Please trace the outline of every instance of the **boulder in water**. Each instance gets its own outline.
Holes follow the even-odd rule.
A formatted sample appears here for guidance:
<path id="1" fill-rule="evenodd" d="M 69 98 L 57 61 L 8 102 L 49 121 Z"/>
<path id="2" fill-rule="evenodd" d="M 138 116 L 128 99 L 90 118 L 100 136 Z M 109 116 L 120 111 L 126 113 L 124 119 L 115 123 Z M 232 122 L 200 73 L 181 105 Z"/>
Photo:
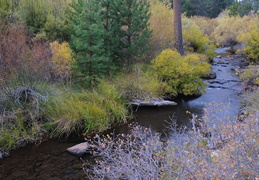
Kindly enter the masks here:
<path id="1" fill-rule="evenodd" d="M 92 151 L 92 147 L 89 143 L 85 142 L 78 144 L 69 148 L 67 148 L 67 151 L 71 153 L 71 154 L 78 155 L 82 155 L 87 153 L 91 153 Z"/>
<path id="2" fill-rule="evenodd" d="M 129 103 L 130 105 L 139 106 L 159 106 L 157 107 L 162 106 L 173 106 L 177 105 L 177 103 L 172 101 L 162 100 L 154 98 L 153 99 L 149 101 L 135 100 Z"/>
<path id="3" fill-rule="evenodd" d="M 215 72 L 214 71 L 210 71 L 207 75 L 201 77 L 201 78 L 206 79 L 215 79 L 217 76 Z"/>

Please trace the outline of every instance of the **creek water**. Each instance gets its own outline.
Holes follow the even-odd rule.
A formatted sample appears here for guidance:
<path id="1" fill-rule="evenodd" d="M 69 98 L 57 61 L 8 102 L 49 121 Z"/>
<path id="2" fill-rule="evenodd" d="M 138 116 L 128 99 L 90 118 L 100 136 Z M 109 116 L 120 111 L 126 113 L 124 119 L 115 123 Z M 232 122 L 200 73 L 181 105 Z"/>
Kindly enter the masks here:
<path id="1" fill-rule="evenodd" d="M 238 115 L 239 107 L 240 103 L 238 95 L 241 90 L 241 82 L 233 70 L 242 66 L 240 57 L 235 57 L 234 59 L 227 53 L 225 48 L 221 48 L 215 51 L 223 57 L 215 57 L 213 62 L 212 69 L 217 74 L 217 78 L 212 80 L 207 80 L 208 85 L 205 95 L 191 99 L 183 99 L 177 100 L 178 106 L 156 107 L 140 107 L 135 114 L 136 119 L 134 121 L 140 125 L 149 127 L 154 131 L 161 133 L 166 131 L 166 124 L 165 120 L 175 119 L 179 125 L 191 126 L 190 119 L 191 117 L 190 112 L 200 117 L 205 116 L 204 108 L 215 105 L 218 106 L 216 111 L 211 111 L 212 115 L 216 115 L 217 118 L 222 118 L 226 117 L 233 118 Z M 55 140 L 50 140 L 37 145 L 29 145 L 23 148 L 10 152 L 10 156 L 0 160 L 0 179 L 12 180 L 39 179 L 46 180 L 44 179 L 53 180 L 64 179 L 68 180 L 79 179 L 85 179 L 84 173 L 82 170 L 82 162 L 79 157 L 70 154 L 65 150 L 68 148 L 83 141 L 83 139 L 73 138 L 67 138 L 69 139 Z M 115 128 L 116 133 L 125 133 L 129 130 L 127 125 L 123 125 Z"/>

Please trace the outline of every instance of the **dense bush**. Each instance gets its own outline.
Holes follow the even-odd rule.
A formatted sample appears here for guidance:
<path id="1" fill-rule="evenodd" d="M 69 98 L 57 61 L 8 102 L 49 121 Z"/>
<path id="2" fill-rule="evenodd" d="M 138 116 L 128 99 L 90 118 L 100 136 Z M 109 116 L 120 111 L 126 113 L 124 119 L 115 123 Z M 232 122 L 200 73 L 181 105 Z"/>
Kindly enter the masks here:
<path id="1" fill-rule="evenodd" d="M 162 80 L 168 84 L 168 86 L 172 87 L 171 94 L 175 96 L 178 94 L 191 95 L 196 94 L 200 94 L 206 87 L 204 83 L 200 78 L 203 75 L 207 74 L 210 70 L 210 65 L 206 61 L 206 56 L 197 54 L 191 54 L 184 56 L 180 56 L 180 54 L 175 51 L 167 49 L 160 53 L 153 61 L 153 68 L 155 72 Z"/>
<path id="2" fill-rule="evenodd" d="M 0 0 L 0 18 L 4 18 L 8 22 L 15 22 L 20 21 L 25 22 L 26 26 L 32 34 L 36 35 L 37 39 L 52 40 L 52 41 L 56 40 L 63 41 L 69 39 L 69 24 L 66 18 L 66 11 L 69 6 L 68 5 L 73 1 L 69 0 L 58 0 L 54 1 L 50 0 L 40 1 L 42 0 L 19 0 L 21 1 L 13 0 L 8 1 L 4 0 Z"/>
<path id="3" fill-rule="evenodd" d="M 244 42 L 243 43 L 245 47 L 242 51 L 243 51 L 245 55 L 246 55 L 250 58 L 257 64 L 259 64 L 259 27 L 258 16 L 257 16 L 253 18 L 253 22 L 252 20 L 251 23 L 248 27 L 248 32 L 241 34 L 238 36 L 238 40 L 242 42 Z"/>
<path id="4" fill-rule="evenodd" d="M 1 78 L 6 81 L 13 75 L 20 71 L 26 70 L 30 69 L 32 71 L 37 72 L 37 75 L 42 77 L 43 80 L 49 81 L 51 77 L 52 72 L 51 57 L 51 52 L 50 47 L 48 42 L 42 41 L 32 41 L 28 36 L 28 34 L 24 24 L 22 23 L 15 24 L 11 23 L 7 23 L 6 25 L 0 23 L 0 70 Z"/>
<path id="5" fill-rule="evenodd" d="M 50 45 L 52 52 L 52 61 L 55 74 L 57 77 L 58 78 L 62 80 L 67 80 L 65 79 L 71 78 L 72 73 L 71 70 L 72 64 L 74 61 L 74 59 L 72 57 L 72 51 L 70 48 L 68 43 L 66 42 L 61 43 L 61 44 L 56 41 L 52 42 L 54 43 L 50 43 Z"/>
<path id="6" fill-rule="evenodd" d="M 259 85 L 259 66 L 257 65 L 255 66 L 249 66 L 246 68 L 241 70 L 241 71 L 240 73 L 239 71 L 240 79 L 244 81 L 247 86 Z"/>
<path id="7" fill-rule="evenodd" d="M 219 25 L 216 27 L 213 34 L 215 38 L 217 43 L 224 46 L 232 46 L 236 45 L 239 41 L 237 39 L 238 35 L 243 33 L 247 32 L 248 29 L 244 27 L 248 27 L 251 22 L 250 23 L 251 17 L 249 16 L 244 16 L 243 18 L 239 17 L 240 16 L 234 17 L 225 16 L 221 18 L 218 18 Z"/>
<path id="8" fill-rule="evenodd" d="M 190 18 L 192 19 L 191 20 L 195 22 L 203 32 L 204 34 L 209 36 L 210 38 L 211 36 L 214 31 L 214 30 L 218 25 L 218 21 L 216 19 L 212 19 L 207 17 L 199 16 L 194 16 Z"/>
<path id="9" fill-rule="evenodd" d="M 174 14 L 173 9 L 172 10 L 170 4 L 164 3 L 157 0 L 153 0 L 155 1 L 151 1 L 150 8 L 150 10 L 151 16 L 149 20 L 150 26 L 151 31 L 152 29 L 152 35 L 150 39 L 151 48 L 150 53 L 152 53 L 152 56 L 156 56 L 162 50 L 168 48 L 173 48 L 175 43 L 174 38 L 174 21 L 173 23 L 174 18 Z"/>

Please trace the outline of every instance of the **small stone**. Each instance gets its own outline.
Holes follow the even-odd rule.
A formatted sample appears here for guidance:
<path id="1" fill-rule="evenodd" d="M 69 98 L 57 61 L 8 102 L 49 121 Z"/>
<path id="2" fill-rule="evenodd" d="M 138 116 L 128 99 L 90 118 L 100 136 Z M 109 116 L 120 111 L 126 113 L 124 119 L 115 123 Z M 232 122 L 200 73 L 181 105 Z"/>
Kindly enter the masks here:
<path id="1" fill-rule="evenodd" d="M 208 74 L 204 76 L 201 77 L 204 79 L 215 79 L 217 76 L 215 72 L 214 71 L 210 71 L 209 74 Z"/>
<path id="2" fill-rule="evenodd" d="M 66 150 L 72 154 L 77 155 L 81 155 L 86 153 L 90 153 L 92 150 L 91 146 L 86 142 L 82 143 L 81 143 L 77 145 L 71 147 Z"/>

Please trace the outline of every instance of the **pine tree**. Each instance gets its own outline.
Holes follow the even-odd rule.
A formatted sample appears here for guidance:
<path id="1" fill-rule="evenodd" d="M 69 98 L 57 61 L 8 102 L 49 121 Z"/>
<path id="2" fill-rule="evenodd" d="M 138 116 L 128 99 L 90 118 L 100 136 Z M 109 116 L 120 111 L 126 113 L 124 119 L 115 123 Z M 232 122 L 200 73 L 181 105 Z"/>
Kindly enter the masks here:
<path id="1" fill-rule="evenodd" d="M 74 69 L 77 73 L 76 76 L 80 81 L 85 83 L 85 85 L 93 86 L 99 77 L 102 77 L 109 67 L 108 64 L 109 60 L 109 53 L 105 52 L 104 40 L 106 39 L 106 32 L 101 15 L 102 9 L 101 5 L 99 1 L 91 0 L 79 0 L 71 4 L 72 10 L 70 13 L 70 18 L 73 25 L 73 28 L 71 32 L 71 39 L 70 46 L 74 53 L 74 57 L 76 61 L 74 65 Z"/>
<path id="2" fill-rule="evenodd" d="M 151 34 L 151 32 L 148 28 L 149 26 L 148 21 L 150 16 L 149 11 L 149 2 L 145 0 L 105 0 L 106 4 L 106 8 L 107 17 L 106 26 L 109 32 L 110 36 L 109 42 L 112 42 L 113 47 L 111 50 L 112 54 L 119 60 L 123 60 L 127 61 L 118 64 L 126 64 L 126 67 L 129 67 L 133 62 L 133 58 L 143 53 L 147 48 L 147 41 Z"/>

